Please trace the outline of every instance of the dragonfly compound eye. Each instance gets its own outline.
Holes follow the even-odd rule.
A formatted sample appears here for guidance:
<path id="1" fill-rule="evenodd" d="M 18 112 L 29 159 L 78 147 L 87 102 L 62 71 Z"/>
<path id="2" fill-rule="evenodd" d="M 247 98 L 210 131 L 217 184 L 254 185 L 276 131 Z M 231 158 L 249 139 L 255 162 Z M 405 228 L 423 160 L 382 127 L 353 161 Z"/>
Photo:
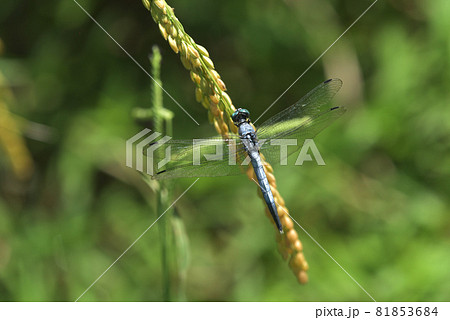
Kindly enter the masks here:
<path id="1" fill-rule="evenodd" d="M 239 111 L 239 109 L 235 111 L 231 116 L 232 120 L 235 122 L 236 122 L 238 113 Z"/>
<path id="2" fill-rule="evenodd" d="M 247 109 L 239 108 L 233 113 L 231 117 L 233 121 L 233 122 L 238 123 L 242 120 L 241 119 L 245 120 L 248 119 L 250 114 L 248 110 Z"/>

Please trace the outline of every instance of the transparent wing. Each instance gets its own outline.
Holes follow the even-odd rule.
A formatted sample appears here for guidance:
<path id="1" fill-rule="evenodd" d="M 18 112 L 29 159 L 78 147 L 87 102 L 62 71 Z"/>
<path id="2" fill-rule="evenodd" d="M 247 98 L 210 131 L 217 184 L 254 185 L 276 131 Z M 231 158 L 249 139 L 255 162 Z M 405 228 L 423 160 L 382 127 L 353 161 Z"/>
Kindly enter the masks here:
<path id="1" fill-rule="evenodd" d="M 153 170 L 152 178 L 157 180 L 178 178 L 185 177 L 205 177 L 237 175 L 245 172 L 245 167 L 240 166 L 247 156 L 242 144 L 238 136 L 234 136 L 229 139 L 213 138 L 207 139 L 185 140 L 170 140 L 163 143 L 157 142 L 149 145 L 145 152 L 147 159 L 147 163 L 152 166 Z"/>
<path id="2" fill-rule="evenodd" d="M 298 102 L 277 114 L 263 123 L 258 129 L 257 133 L 260 139 L 269 138 L 277 138 L 278 135 L 284 135 L 288 132 L 295 130 L 302 126 L 309 119 L 319 115 L 328 109 L 325 105 L 332 99 L 342 86 L 342 81 L 339 79 L 329 79 L 312 90 L 302 98 Z"/>
<path id="3" fill-rule="evenodd" d="M 342 81 L 339 79 L 331 79 L 322 83 L 311 91 L 296 103 L 283 111 L 274 116 L 265 122 L 258 128 L 257 133 L 258 139 L 262 142 L 261 151 L 267 160 L 274 163 L 278 162 L 301 148 L 305 139 L 311 139 L 337 119 L 347 110 L 343 107 L 335 107 L 331 108 L 326 106 L 328 102 L 332 99 L 342 86 Z M 283 155 L 280 152 L 280 144 L 284 144 L 278 139 L 289 139 L 296 140 L 296 146 L 289 146 L 287 154 Z M 294 141 L 288 141 L 289 145 Z"/>

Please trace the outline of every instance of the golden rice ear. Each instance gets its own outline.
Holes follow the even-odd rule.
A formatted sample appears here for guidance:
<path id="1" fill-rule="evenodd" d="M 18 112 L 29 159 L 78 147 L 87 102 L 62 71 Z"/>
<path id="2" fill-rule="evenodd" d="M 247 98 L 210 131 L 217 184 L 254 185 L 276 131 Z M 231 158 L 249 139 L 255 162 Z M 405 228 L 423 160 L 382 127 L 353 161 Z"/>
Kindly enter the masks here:
<path id="1" fill-rule="evenodd" d="M 10 89 L 6 79 L 0 71 L 0 86 L 2 89 L 2 94 L 0 94 L 0 149 L 3 153 L 3 149 L 9 159 L 9 163 L 14 174 L 19 180 L 28 181 L 32 176 L 35 170 L 33 161 L 31 154 L 21 133 L 21 129 L 13 113 L 10 112 L 10 104 L 13 99 L 13 93 Z M 0 55 L 2 44 L 0 38 Z"/>
<path id="2" fill-rule="evenodd" d="M 185 32 L 183 27 L 174 14 L 173 9 L 163 0 L 143 0 L 143 4 L 151 13 L 153 18 L 157 24 L 164 39 L 168 41 L 170 47 L 175 53 L 180 54 L 180 58 L 184 67 L 191 71 L 191 78 L 196 86 L 196 100 L 201 103 L 205 108 L 210 110 L 214 118 L 213 123 L 217 123 L 216 130 L 225 138 L 229 137 L 229 131 L 235 132 L 236 128 L 229 128 L 235 124 L 228 119 L 224 119 L 224 113 L 228 115 L 233 113 L 235 109 L 230 98 L 225 92 L 226 86 L 219 74 L 214 68 L 214 64 L 207 50 L 203 46 L 199 45 Z M 219 108 L 222 113 L 216 111 Z"/>
<path id="3" fill-rule="evenodd" d="M 150 11 L 154 21 L 158 24 L 161 34 L 175 53 L 179 54 L 183 66 L 191 72 L 191 79 L 196 87 L 195 94 L 196 100 L 202 104 L 208 111 L 208 117 L 218 133 L 224 138 L 229 138 L 230 133 L 238 133 L 231 116 L 236 109 L 226 91 L 226 86 L 219 74 L 214 68 L 214 64 L 208 52 L 204 47 L 197 44 L 185 31 L 182 25 L 175 15 L 173 9 L 163 0 L 143 0 L 144 6 Z M 284 259 L 289 259 L 290 268 L 300 283 L 306 283 L 308 279 L 306 272 L 308 266 L 303 254 L 303 247 L 295 230 L 284 201 L 278 191 L 273 170 L 269 163 L 264 161 L 264 169 L 269 179 L 270 186 L 277 205 L 283 227 L 284 233 L 280 234 L 275 227 L 279 251 Z M 254 178 L 250 167 L 247 173 L 250 178 Z"/>

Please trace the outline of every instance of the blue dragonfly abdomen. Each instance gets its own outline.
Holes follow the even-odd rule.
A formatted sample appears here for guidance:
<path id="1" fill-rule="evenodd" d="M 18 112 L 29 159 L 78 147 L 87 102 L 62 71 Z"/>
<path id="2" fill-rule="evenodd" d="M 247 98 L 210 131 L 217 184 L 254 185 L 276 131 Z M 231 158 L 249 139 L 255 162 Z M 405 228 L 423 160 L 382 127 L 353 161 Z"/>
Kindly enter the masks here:
<path id="1" fill-rule="evenodd" d="M 258 153 L 257 157 L 250 156 L 252 165 L 260 188 L 265 201 L 273 219 L 280 233 L 284 233 L 283 232 L 282 226 L 278 215 L 277 206 L 274 199 L 273 195 L 271 191 L 269 182 L 265 173 L 261 158 Z"/>

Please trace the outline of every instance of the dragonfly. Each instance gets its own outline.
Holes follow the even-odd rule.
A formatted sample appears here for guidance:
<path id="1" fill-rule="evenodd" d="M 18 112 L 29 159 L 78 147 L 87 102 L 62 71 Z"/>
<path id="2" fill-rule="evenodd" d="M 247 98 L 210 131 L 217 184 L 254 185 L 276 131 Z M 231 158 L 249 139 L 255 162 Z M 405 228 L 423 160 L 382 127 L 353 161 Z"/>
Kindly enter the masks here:
<path id="1" fill-rule="evenodd" d="M 183 140 L 170 140 L 163 143 L 166 148 L 166 152 L 155 152 L 151 155 L 154 165 L 164 163 L 163 168 L 155 168 L 152 179 L 161 180 L 188 177 L 206 177 L 227 176 L 243 174 L 251 163 L 261 192 L 275 224 L 280 233 L 284 232 L 278 213 L 276 204 L 264 169 L 262 155 L 268 163 L 277 163 L 299 150 L 304 139 L 311 139 L 337 119 L 346 111 L 345 107 L 327 107 L 327 105 L 340 89 L 342 85 L 341 79 L 329 79 L 317 86 L 297 102 L 269 119 L 262 124 L 255 130 L 250 119 L 250 114 L 247 109 L 239 108 L 230 116 L 238 129 L 238 134 L 230 134 L 227 138 L 215 137 L 205 139 Z M 284 154 L 280 153 L 280 145 L 270 143 L 280 139 L 296 139 L 298 142 L 296 146 L 290 146 Z M 171 158 L 166 159 L 169 153 Z M 156 145 L 153 149 L 160 146 Z M 156 142 L 151 145 L 160 143 Z"/>

